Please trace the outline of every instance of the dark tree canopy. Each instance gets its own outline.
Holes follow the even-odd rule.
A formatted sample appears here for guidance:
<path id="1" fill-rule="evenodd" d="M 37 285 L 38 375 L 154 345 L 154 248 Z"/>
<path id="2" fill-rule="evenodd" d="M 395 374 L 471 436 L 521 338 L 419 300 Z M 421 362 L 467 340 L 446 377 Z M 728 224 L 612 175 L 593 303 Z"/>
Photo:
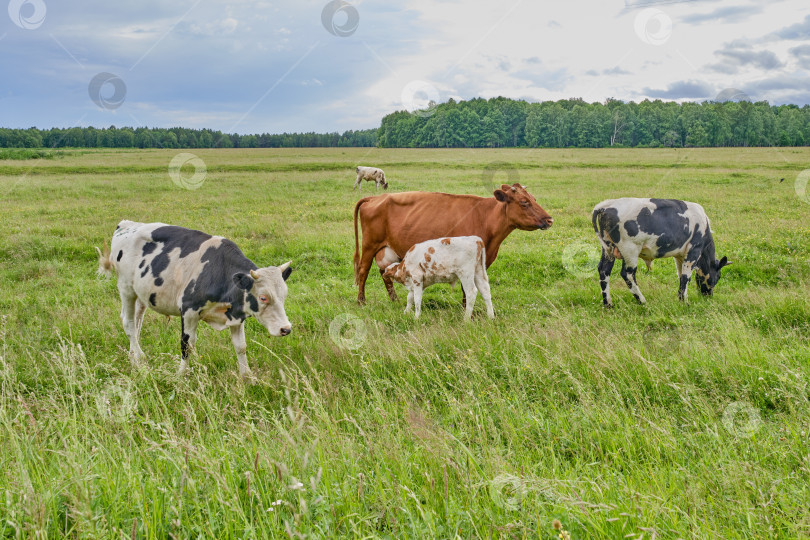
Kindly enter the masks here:
<path id="1" fill-rule="evenodd" d="M 170 128 L 104 128 L 0 129 L 0 147 L 13 148 L 109 147 L 164 148 L 371 147 L 435 147 L 448 148 L 485 147 L 598 148 L 611 146 L 642 147 L 801 146 L 810 144 L 810 106 L 782 105 L 773 107 L 766 102 L 730 101 L 722 102 L 682 103 L 645 100 L 639 103 L 610 99 L 603 103 L 586 103 L 581 98 L 535 103 L 499 97 L 487 100 L 480 98 L 457 102 L 452 100 L 415 113 L 400 111 L 385 115 L 379 128 L 338 133 L 229 134 L 206 129 Z"/>

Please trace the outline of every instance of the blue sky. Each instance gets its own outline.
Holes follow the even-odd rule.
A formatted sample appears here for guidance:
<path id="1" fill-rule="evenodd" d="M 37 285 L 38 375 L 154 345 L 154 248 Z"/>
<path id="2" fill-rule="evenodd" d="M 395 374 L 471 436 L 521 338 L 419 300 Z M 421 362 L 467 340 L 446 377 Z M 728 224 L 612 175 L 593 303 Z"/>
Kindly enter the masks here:
<path id="1" fill-rule="evenodd" d="M 713 99 L 725 89 L 735 88 L 755 101 L 810 104 L 810 2 L 802 1 L 699 0 L 683 2 L 639 0 L 573 0 L 569 2 L 506 0 L 500 2 L 438 1 L 302 1 L 121 0 L 9 0 L 7 13 L 0 9 L 0 125 L 6 127 L 132 126 L 213 128 L 228 132 L 338 131 L 377 127 L 382 116 L 392 111 L 421 107 L 429 97 L 440 100 L 500 96 L 538 101 L 582 96 L 586 100 L 662 98 L 676 101 Z M 90 98 L 88 87 L 98 73 L 111 73 L 127 88 L 117 109 L 102 103 L 116 91 L 112 83 L 101 85 L 101 101 Z"/>

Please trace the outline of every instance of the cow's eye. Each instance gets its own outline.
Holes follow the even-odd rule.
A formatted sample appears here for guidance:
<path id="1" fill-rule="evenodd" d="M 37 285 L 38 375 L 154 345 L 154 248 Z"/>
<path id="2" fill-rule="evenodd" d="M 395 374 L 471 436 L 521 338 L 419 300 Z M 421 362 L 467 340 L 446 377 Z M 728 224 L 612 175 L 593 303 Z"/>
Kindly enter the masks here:
<path id="1" fill-rule="evenodd" d="M 265 304 L 269 303 L 269 297 L 266 295 L 260 295 L 259 298 L 260 301 Z"/>
<path id="2" fill-rule="evenodd" d="M 520 204 L 523 207 L 528 208 L 530 206 L 528 202 L 526 201 L 521 201 Z"/>

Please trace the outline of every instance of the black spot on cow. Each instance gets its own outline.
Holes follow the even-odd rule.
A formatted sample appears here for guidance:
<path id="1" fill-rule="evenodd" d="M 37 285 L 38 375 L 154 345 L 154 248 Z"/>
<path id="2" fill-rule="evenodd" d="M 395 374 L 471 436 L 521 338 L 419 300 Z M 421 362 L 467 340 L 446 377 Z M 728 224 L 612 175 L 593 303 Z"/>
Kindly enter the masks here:
<path id="1" fill-rule="evenodd" d="M 139 269 L 143 267 L 146 261 L 144 260 L 146 259 L 142 259 L 138 267 Z"/>
<path id="2" fill-rule="evenodd" d="M 119 262 L 121 261 L 123 255 L 123 251 L 121 250 L 120 250 L 117 256 L 116 261 Z"/>
<path id="3" fill-rule="evenodd" d="M 657 209 L 668 208 L 673 208 L 677 209 L 679 213 L 685 213 L 688 207 L 685 201 L 673 199 L 661 199 L 651 198 L 650 201 Z"/>
<path id="4" fill-rule="evenodd" d="M 199 311 L 209 302 L 230 303 L 230 308 L 224 313 L 229 319 L 244 320 L 248 316 L 245 312 L 245 298 L 250 298 L 251 307 L 258 311 L 258 301 L 247 292 L 253 285 L 253 281 L 248 274 L 252 270 L 256 270 L 257 266 L 245 256 L 232 241 L 224 239 L 220 245 L 209 247 L 201 257 L 202 266 L 199 275 L 188 284 L 182 296 L 182 313 L 192 310 Z"/>
<path id="5" fill-rule="evenodd" d="M 146 266 L 143 270 L 141 274 L 142 279 L 149 271 L 149 266 Z"/>
<path id="6" fill-rule="evenodd" d="M 154 242 L 162 243 L 162 248 L 159 254 L 154 257 L 151 263 L 152 273 L 156 278 L 168 267 L 170 262 L 169 255 L 176 249 L 180 248 L 179 258 L 183 258 L 199 250 L 202 243 L 212 238 L 211 235 L 198 231 L 175 226 L 163 226 L 154 230 L 151 235 Z"/>
<path id="7" fill-rule="evenodd" d="M 602 208 L 594 211 L 592 218 L 594 229 L 606 241 L 608 237 L 614 243 L 619 243 L 621 236 L 621 232 L 619 228 L 620 222 L 617 209 L 613 208 Z"/>
<path id="8" fill-rule="evenodd" d="M 633 237 L 638 235 L 639 229 L 637 222 L 633 220 L 625 221 L 624 227 L 629 236 Z"/>
<path id="9" fill-rule="evenodd" d="M 653 212 L 648 208 L 643 208 L 636 217 L 639 230 L 645 233 L 658 236 L 656 257 L 661 257 L 665 254 L 686 245 L 692 235 L 689 226 L 689 219 L 682 215 L 686 209 L 686 205 L 683 201 L 662 199 L 651 199 L 657 207 Z"/>
<path id="10" fill-rule="evenodd" d="M 253 295 L 249 293 L 246 296 L 251 310 L 254 312 L 258 312 L 259 308 L 259 306 L 257 298 Z"/>
<path id="11" fill-rule="evenodd" d="M 153 242 L 148 242 L 144 244 L 142 252 L 144 257 L 145 256 L 151 254 L 157 248 L 157 244 Z"/>
<path id="12" fill-rule="evenodd" d="M 156 286 L 162 286 L 164 282 L 163 278 L 159 277 L 154 280 L 155 287 Z"/>
<path id="13" fill-rule="evenodd" d="M 156 293 L 152 293 L 149 298 L 149 301 L 152 306 L 156 306 Z"/>

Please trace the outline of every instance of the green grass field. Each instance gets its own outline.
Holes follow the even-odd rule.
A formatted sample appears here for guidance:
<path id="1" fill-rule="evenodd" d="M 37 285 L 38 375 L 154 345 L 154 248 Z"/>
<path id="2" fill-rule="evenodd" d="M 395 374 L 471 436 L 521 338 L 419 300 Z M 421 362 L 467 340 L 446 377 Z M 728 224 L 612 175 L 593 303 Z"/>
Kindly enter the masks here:
<path id="1" fill-rule="evenodd" d="M 810 386 L 810 205 L 797 196 L 793 181 L 810 163 L 810 149 L 576 150 L 450 150 L 286 149 L 282 150 L 198 150 L 208 172 L 199 190 L 185 190 L 171 182 L 167 166 L 178 151 L 73 150 L 55 159 L 4 159 L 0 166 L 0 538 L 57 537 L 141 538 L 360 537 L 559 538 L 554 519 L 573 538 L 807 538 L 810 534 Z M 403 314 L 405 293 L 392 305 L 375 269 L 368 280 L 368 305 L 357 307 L 352 267 L 354 166 L 382 166 L 394 191 L 421 190 L 491 195 L 492 186 L 517 177 L 556 220 L 549 231 L 513 232 L 489 271 L 497 319 L 488 322 L 480 297 L 472 323 L 463 324 L 459 287 L 436 286 L 426 291 L 421 320 Z M 169 222 L 232 238 L 259 266 L 294 260 L 286 308 L 294 330 L 288 338 L 272 338 L 255 320 L 247 323 L 248 358 L 257 382 L 242 384 L 228 333 L 200 326 L 197 359 L 187 377 L 178 377 L 180 322 L 147 312 L 142 335 L 145 367 L 130 367 L 115 282 L 96 278 L 96 252 L 122 219 Z M 711 299 L 703 299 L 692 282 L 689 306 L 678 303 L 674 261 L 662 260 L 637 275 L 649 305 L 638 306 L 614 269 L 614 310 L 603 310 L 596 271 L 588 261 L 599 254 L 589 212 L 598 201 L 621 196 L 681 198 L 701 203 L 711 218 L 719 255 L 732 259 Z"/>

